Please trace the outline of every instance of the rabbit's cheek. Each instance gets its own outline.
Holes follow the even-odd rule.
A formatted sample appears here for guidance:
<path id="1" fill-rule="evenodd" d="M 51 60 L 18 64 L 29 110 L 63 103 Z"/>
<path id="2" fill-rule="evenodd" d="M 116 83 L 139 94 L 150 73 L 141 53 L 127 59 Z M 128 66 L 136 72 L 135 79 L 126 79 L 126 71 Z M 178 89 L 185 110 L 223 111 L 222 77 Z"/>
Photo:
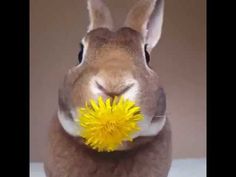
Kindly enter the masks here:
<path id="1" fill-rule="evenodd" d="M 150 117 L 149 120 L 144 114 L 144 119 L 139 122 L 138 121 L 139 128 L 140 126 L 140 131 L 139 131 L 132 136 L 132 138 L 136 138 L 142 135 L 143 133 L 144 132 L 148 130 L 146 129 L 148 129 L 151 122 L 150 119 L 151 121 Z"/>
<path id="2" fill-rule="evenodd" d="M 135 138 L 141 136 L 154 136 L 158 134 L 162 129 L 164 126 L 166 122 L 166 116 L 164 116 L 157 120 L 153 121 L 151 120 L 154 118 L 149 118 L 144 115 L 144 119 L 142 120 L 138 123 L 140 127 L 141 130 L 135 134 L 134 133 L 133 138 Z"/>
<path id="3" fill-rule="evenodd" d="M 62 111 L 58 110 L 57 115 L 60 123 L 63 128 L 66 132 L 72 136 L 79 136 L 79 131 L 78 126 L 75 125 L 74 121 L 70 118 Z"/>

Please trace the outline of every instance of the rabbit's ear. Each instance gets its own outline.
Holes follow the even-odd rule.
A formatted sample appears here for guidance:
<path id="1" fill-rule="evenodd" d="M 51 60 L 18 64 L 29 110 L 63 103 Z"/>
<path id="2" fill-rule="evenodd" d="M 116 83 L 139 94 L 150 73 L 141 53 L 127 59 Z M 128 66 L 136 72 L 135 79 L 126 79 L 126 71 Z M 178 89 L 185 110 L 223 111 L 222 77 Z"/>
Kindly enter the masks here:
<path id="1" fill-rule="evenodd" d="M 133 7 L 128 14 L 127 18 L 125 22 L 125 26 L 133 29 L 141 33 L 143 36 L 145 40 L 145 44 L 147 44 L 147 50 L 150 52 L 155 45 L 156 45 L 159 40 L 161 35 L 163 19 L 164 7 L 164 0 L 139 0 Z"/>
<path id="2" fill-rule="evenodd" d="M 88 28 L 88 32 L 94 29 L 104 27 L 102 28 L 107 28 L 111 30 L 112 30 L 113 26 L 113 22 L 112 19 L 111 14 L 108 8 L 103 1 L 104 0 L 87 0 L 87 5 L 89 13 L 90 20 L 90 24 Z"/>

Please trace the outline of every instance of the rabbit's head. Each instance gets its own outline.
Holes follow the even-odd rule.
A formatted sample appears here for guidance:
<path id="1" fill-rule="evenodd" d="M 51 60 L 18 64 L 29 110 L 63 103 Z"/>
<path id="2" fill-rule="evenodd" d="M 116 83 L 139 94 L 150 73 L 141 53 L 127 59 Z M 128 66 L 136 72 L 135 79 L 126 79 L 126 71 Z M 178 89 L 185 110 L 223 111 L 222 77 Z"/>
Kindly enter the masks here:
<path id="1" fill-rule="evenodd" d="M 165 114 L 165 95 L 159 83 L 157 74 L 149 67 L 150 56 L 150 52 L 157 43 L 161 35 L 161 31 L 163 19 L 163 0 L 139 0 L 129 12 L 123 27 L 114 32 L 113 28 L 113 24 L 110 12 L 102 0 L 87 0 L 90 19 L 90 24 L 87 33 L 81 42 L 81 47 L 78 60 L 78 65 L 72 67 L 66 75 L 62 86 L 59 92 L 59 105 L 58 116 L 61 124 L 67 133 L 73 136 L 78 136 L 74 120 L 75 118 L 75 109 L 78 107 L 83 107 L 86 101 L 89 101 L 91 98 L 96 99 L 99 95 L 105 99 L 109 97 L 113 98 L 121 95 L 128 99 L 133 100 L 141 109 L 144 118 L 140 123 L 141 131 L 135 134 L 134 137 L 145 136 L 154 136 L 161 130 L 165 123 L 165 117 L 162 116 Z"/>

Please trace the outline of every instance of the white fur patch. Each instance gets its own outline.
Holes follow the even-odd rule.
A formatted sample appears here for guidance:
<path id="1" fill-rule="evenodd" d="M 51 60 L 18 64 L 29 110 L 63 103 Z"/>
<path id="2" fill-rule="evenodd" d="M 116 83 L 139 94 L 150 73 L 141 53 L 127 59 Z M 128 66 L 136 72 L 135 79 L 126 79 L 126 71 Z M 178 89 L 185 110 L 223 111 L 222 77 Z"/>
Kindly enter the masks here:
<path id="1" fill-rule="evenodd" d="M 161 117 L 158 121 L 155 121 L 151 122 L 152 119 L 147 119 L 144 115 L 144 119 L 138 123 L 141 129 L 140 131 L 133 135 L 133 138 L 135 138 L 139 136 L 154 136 L 158 134 L 162 129 L 164 126 L 166 122 L 166 116 Z"/>
<path id="2" fill-rule="evenodd" d="M 159 120 L 154 122 L 150 122 L 152 123 L 150 124 L 148 129 L 143 131 L 141 134 L 143 136 L 152 136 L 156 135 L 161 131 L 164 126 L 166 122 L 166 117 L 164 116 Z"/>
<path id="3" fill-rule="evenodd" d="M 104 84 L 103 80 L 96 76 L 92 77 L 92 78 L 90 82 L 90 85 L 89 86 L 90 90 L 95 97 L 96 99 L 100 94 L 102 96 L 104 94 L 97 86 L 96 82 L 100 83 L 100 84 L 104 85 Z"/>
<path id="4" fill-rule="evenodd" d="M 139 86 L 137 81 L 133 79 L 126 79 L 125 84 L 127 85 L 134 84 L 130 89 L 123 94 L 124 98 L 127 99 L 134 101 L 138 98 L 136 98 L 139 88 Z"/>
<path id="5" fill-rule="evenodd" d="M 63 111 L 58 110 L 58 118 L 60 123 L 65 131 L 72 136 L 79 136 L 80 132 L 79 133 L 79 128 L 80 127 L 76 126 L 75 122 L 65 115 Z M 74 113 L 72 114 L 74 118 Z"/>

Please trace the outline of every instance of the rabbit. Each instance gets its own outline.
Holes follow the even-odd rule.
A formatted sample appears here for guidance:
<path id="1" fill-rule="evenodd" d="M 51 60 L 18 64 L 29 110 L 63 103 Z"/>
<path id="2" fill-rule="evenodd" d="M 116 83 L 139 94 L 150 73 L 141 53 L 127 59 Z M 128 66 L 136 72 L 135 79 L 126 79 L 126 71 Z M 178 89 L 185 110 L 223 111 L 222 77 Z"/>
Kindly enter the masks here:
<path id="1" fill-rule="evenodd" d="M 164 0 L 138 0 L 130 10 L 122 27 L 117 30 L 114 30 L 111 14 L 108 8 L 102 0 L 87 0 L 90 23 L 85 36 L 81 41 L 81 47 L 78 58 L 78 64 L 74 66 L 66 73 L 62 85 L 59 89 L 58 109 L 51 121 L 49 131 L 48 151 L 44 163 L 44 169 L 47 177 L 167 177 L 169 172 L 172 160 L 172 152 L 171 129 L 168 117 L 166 115 L 166 97 L 165 92 L 160 83 L 158 75 L 150 68 L 150 53 L 160 39 L 163 21 L 164 4 Z M 132 100 L 139 106 L 144 117 L 139 123 L 141 130 L 133 135 L 133 142 L 124 141 L 120 147 L 113 152 L 98 152 L 85 144 L 83 139 L 78 132 L 78 128 L 75 124 L 76 111 L 76 107 L 81 107 L 91 98 L 95 99 L 101 96 L 105 99 L 123 96 L 124 98 Z"/>

